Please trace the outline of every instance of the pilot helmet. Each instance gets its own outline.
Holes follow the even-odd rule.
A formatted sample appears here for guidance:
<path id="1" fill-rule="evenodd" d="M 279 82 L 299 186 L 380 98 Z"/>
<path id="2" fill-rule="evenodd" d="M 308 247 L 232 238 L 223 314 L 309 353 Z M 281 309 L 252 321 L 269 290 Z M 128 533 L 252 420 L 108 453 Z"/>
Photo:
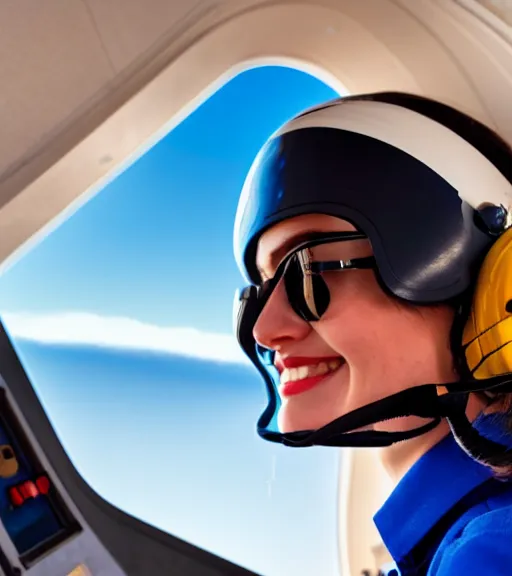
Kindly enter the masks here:
<path id="1" fill-rule="evenodd" d="M 512 202 L 512 152 L 507 143 L 489 128 L 468 115 L 444 103 L 416 95 L 394 92 L 384 92 L 343 97 L 310 109 L 290 120 L 270 137 L 257 156 L 247 176 L 239 202 L 234 229 L 234 250 L 237 263 L 249 285 L 238 293 L 234 314 L 235 328 L 239 343 L 265 380 L 269 404 L 258 421 L 258 433 L 267 440 L 291 446 L 331 445 L 340 446 L 382 446 L 423 434 L 447 418 L 456 437 L 471 455 L 495 464 L 507 461 L 509 448 L 479 434 L 464 415 L 470 392 L 506 393 L 512 390 L 512 233 L 509 207 Z M 339 234 L 326 234 L 298 247 L 280 266 L 273 280 L 263 282 L 255 264 L 258 239 L 267 229 L 289 218 L 312 213 L 334 216 L 350 222 L 358 232 L 344 235 L 369 239 L 373 250 L 374 271 L 383 289 L 396 298 L 418 305 L 452 304 L 456 311 L 451 346 L 461 380 L 442 386 L 426 383 L 393 395 L 347 414 L 319 429 L 282 433 L 274 428 L 280 401 L 277 391 L 278 378 L 272 362 L 273 352 L 257 345 L 251 331 L 270 294 L 295 259 L 297 288 L 291 305 L 309 323 L 318 319 L 328 306 L 329 294 L 321 275 L 301 270 L 296 255 L 311 245 L 336 240 Z M 392 417 L 414 415 L 431 419 L 428 424 L 406 432 L 356 431 L 360 428 Z"/>

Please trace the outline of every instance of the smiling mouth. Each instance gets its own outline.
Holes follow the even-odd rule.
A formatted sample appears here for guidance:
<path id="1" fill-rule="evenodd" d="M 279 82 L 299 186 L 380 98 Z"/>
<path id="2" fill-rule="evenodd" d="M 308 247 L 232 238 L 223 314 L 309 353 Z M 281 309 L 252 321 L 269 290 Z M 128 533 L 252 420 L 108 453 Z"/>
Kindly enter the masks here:
<path id="1" fill-rule="evenodd" d="M 280 393 L 283 397 L 293 396 L 308 391 L 316 386 L 325 379 L 330 376 L 346 363 L 342 357 L 325 362 L 321 362 L 317 364 L 284 369 L 280 377 L 280 385 L 279 389 Z"/>

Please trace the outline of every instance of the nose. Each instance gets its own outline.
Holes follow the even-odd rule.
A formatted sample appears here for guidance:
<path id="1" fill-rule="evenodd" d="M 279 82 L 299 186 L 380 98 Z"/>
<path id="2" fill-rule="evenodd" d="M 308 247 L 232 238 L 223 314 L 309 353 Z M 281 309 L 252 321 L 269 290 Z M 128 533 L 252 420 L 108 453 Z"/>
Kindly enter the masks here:
<path id="1" fill-rule="evenodd" d="M 257 343 L 265 348 L 277 351 L 281 350 L 285 345 L 302 340 L 310 333 L 311 329 L 310 325 L 296 314 L 291 307 L 285 292 L 284 283 L 280 282 L 271 295 L 266 303 L 253 328 L 253 335 Z"/>

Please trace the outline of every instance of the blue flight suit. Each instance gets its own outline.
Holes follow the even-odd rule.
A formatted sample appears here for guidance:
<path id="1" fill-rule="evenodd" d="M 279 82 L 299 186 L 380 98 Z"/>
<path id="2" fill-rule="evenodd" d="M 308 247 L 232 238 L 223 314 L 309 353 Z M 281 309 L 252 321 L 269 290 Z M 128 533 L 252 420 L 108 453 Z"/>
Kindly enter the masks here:
<path id="1" fill-rule="evenodd" d="M 496 480 L 492 471 L 470 458 L 457 444 L 451 434 L 420 458 L 402 479 L 373 519 L 384 542 L 397 565 L 386 573 L 390 576 L 512 576 L 512 481 Z"/>

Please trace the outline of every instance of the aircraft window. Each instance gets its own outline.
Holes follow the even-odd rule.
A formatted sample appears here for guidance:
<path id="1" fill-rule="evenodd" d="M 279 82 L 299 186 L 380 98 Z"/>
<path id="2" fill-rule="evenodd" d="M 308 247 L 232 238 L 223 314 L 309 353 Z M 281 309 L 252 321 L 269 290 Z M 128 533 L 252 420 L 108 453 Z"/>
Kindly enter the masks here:
<path id="1" fill-rule="evenodd" d="M 266 443 L 256 436 L 255 423 L 265 402 L 264 385 L 239 350 L 231 331 L 232 293 L 242 282 L 232 256 L 232 227 L 237 200 L 245 175 L 260 146 L 278 126 L 298 111 L 339 95 L 319 80 L 295 69 L 263 66 L 238 75 L 4 274 L 0 282 L 3 321 L 56 431 L 77 469 L 100 495 L 123 510 L 151 524 L 265 576 L 338 575 L 337 516 L 338 450 L 330 449 L 294 450 Z"/>

